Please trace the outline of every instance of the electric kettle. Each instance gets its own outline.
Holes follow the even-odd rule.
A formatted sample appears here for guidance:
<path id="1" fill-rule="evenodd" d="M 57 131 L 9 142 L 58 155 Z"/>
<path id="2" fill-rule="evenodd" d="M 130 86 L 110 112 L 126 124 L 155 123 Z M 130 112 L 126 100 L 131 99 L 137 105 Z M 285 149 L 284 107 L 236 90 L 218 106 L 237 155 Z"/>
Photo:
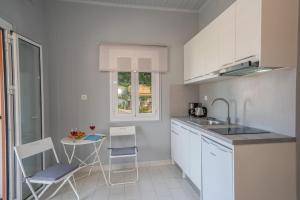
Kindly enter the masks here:
<path id="1" fill-rule="evenodd" d="M 195 116 L 198 117 L 207 117 L 207 108 L 205 107 L 196 107 L 195 110 Z"/>

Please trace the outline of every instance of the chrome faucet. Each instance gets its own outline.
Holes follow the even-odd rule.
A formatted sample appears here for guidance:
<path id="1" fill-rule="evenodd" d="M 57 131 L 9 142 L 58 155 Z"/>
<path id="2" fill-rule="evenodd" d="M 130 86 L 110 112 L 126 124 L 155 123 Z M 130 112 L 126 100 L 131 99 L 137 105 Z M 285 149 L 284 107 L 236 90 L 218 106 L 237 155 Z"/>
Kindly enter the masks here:
<path id="1" fill-rule="evenodd" d="M 230 113 L 230 105 L 228 101 L 226 99 L 222 98 L 218 98 L 214 99 L 211 105 L 212 105 L 217 101 L 222 101 L 227 104 L 227 122 L 229 126 L 231 124 Z"/>

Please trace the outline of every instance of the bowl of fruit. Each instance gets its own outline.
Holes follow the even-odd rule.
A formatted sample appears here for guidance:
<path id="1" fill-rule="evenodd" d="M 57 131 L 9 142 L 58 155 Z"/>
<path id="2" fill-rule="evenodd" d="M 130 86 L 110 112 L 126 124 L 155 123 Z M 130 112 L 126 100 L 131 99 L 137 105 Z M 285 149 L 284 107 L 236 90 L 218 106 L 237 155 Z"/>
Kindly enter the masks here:
<path id="1" fill-rule="evenodd" d="M 73 139 L 80 139 L 86 136 L 85 132 L 78 130 L 73 131 L 73 130 L 69 132 L 68 137 L 69 137 Z"/>

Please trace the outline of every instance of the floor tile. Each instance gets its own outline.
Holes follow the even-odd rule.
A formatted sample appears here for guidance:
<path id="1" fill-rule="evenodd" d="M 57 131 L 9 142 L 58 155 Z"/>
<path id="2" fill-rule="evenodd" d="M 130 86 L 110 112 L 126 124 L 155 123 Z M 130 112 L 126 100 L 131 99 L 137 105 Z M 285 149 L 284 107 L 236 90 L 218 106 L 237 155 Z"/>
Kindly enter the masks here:
<path id="1" fill-rule="evenodd" d="M 85 175 L 81 172 L 76 175 L 76 181 L 78 190 L 81 200 L 153 200 L 199 200 L 200 198 L 198 193 L 186 179 L 182 179 L 180 169 L 173 165 L 169 165 L 165 166 L 143 167 L 139 169 L 139 181 L 136 183 L 123 185 L 107 186 L 101 174 L 95 170 L 92 175 L 84 178 L 78 179 L 78 176 Z M 67 183 L 58 194 L 52 199 L 57 200 L 63 200 L 76 199 L 74 193 Z M 119 174 L 113 174 L 113 181 L 117 182 L 122 181 L 126 178 L 134 177 L 134 174 L 129 175 Z M 52 186 L 46 195 L 48 196 L 59 186 Z"/>

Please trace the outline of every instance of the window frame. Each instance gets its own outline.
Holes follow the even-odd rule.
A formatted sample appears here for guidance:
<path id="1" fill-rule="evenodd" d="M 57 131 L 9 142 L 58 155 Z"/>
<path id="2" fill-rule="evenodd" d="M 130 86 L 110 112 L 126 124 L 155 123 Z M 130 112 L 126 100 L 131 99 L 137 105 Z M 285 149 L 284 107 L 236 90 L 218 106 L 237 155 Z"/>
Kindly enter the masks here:
<path id="1" fill-rule="evenodd" d="M 118 107 L 118 72 L 110 72 L 110 122 L 129 121 L 156 121 L 160 120 L 160 109 L 161 111 L 160 104 L 160 74 L 157 72 L 148 72 L 151 73 L 152 105 L 152 113 L 139 113 L 139 92 L 138 94 L 139 88 L 139 72 L 131 72 L 131 82 L 132 90 L 131 88 L 132 106 L 132 113 L 128 114 L 124 113 L 117 113 Z"/>

